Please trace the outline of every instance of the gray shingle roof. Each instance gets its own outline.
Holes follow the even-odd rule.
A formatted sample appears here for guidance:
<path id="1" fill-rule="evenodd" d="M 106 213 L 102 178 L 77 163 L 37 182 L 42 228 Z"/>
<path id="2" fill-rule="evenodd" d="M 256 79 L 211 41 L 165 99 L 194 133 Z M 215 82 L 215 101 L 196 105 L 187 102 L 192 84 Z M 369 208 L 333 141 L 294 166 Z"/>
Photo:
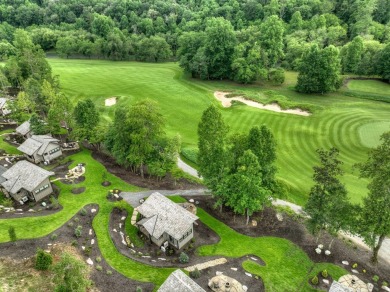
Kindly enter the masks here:
<path id="1" fill-rule="evenodd" d="M 178 269 L 171 274 L 160 287 L 157 291 L 158 292 L 206 292 L 206 291 L 179 269 Z"/>
<path id="2" fill-rule="evenodd" d="M 138 212 L 145 217 L 145 218 L 137 223 L 138 225 L 142 225 L 153 237 L 158 238 L 166 232 L 167 233 L 176 239 L 179 240 L 182 236 L 193 225 L 191 224 L 199 218 L 159 193 L 152 193 L 142 205 L 137 208 Z"/>
<path id="3" fill-rule="evenodd" d="M 25 135 L 31 131 L 30 127 L 30 123 L 29 121 L 25 121 L 25 122 L 21 124 L 21 125 L 16 128 L 16 132 L 22 135 Z"/>
<path id="4" fill-rule="evenodd" d="M 337 281 L 333 281 L 331 286 L 329 290 L 329 292 L 352 292 L 355 291 L 351 289 L 342 285 L 338 282 Z"/>
<path id="5" fill-rule="evenodd" d="M 60 141 L 59 140 L 47 135 L 33 135 L 29 138 L 17 148 L 20 151 L 28 155 L 31 155 L 37 151 L 38 151 L 38 155 L 43 155 L 44 152 L 47 147 L 50 143 L 57 143 Z"/>
<path id="6" fill-rule="evenodd" d="M 1 175 L 6 171 L 7 171 L 7 168 L 6 168 L 1 165 L 0 166 L 0 184 L 4 182 L 5 181 L 7 180 Z"/>
<path id="7" fill-rule="evenodd" d="M 1 176 L 7 180 L 1 183 L 1 184 L 8 192 L 12 193 L 16 193 L 22 188 L 28 191 L 32 191 L 47 178 L 55 174 L 54 172 L 50 172 L 27 161 L 19 161 L 6 171 Z"/>

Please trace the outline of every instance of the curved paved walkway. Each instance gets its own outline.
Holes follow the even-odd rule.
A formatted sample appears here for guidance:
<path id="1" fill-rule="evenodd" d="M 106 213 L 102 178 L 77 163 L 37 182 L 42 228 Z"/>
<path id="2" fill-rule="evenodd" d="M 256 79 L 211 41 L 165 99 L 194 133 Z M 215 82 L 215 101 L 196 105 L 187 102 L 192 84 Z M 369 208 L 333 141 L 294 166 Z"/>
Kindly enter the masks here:
<path id="1" fill-rule="evenodd" d="M 177 164 L 178 167 L 185 172 L 193 176 L 201 179 L 202 178 L 198 175 L 198 171 L 189 165 L 184 162 L 180 157 L 178 157 Z"/>

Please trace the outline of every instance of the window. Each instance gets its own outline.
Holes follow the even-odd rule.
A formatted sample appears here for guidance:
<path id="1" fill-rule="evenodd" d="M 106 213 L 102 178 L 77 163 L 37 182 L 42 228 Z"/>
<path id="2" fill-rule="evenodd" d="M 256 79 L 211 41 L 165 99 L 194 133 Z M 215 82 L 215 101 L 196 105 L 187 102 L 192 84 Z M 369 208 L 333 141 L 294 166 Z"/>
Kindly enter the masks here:
<path id="1" fill-rule="evenodd" d="M 180 238 L 179 242 L 181 242 L 191 234 L 192 234 L 192 227 L 181 237 L 183 238 Z"/>
<path id="2" fill-rule="evenodd" d="M 56 152 L 60 151 L 60 147 L 57 147 L 51 150 L 49 150 L 49 154 L 52 154 Z"/>
<path id="3" fill-rule="evenodd" d="M 49 186 L 49 184 L 48 184 L 46 185 L 45 185 L 40 188 L 36 190 L 35 189 L 35 194 L 37 194 L 42 191 L 48 188 Z"/>

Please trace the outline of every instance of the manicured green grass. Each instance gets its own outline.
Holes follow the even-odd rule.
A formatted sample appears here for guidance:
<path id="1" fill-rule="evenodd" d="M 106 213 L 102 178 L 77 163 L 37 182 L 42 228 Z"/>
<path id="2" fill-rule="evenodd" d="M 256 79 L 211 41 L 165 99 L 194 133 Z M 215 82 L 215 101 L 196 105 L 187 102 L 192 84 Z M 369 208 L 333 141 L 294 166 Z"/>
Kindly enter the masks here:
<path id="1" fill-rule="evenodd" d="M 384 95 L 390 95 L 390 84 L 385 83 L 377 80 L 350 80 L 347 85 L 348 89 L 349 89 L 353 91 L 370 93 Z"/>
<path id="2" fill-rule="evenodd" d="M 367 147 L 375 147 L 379 145 L 380 141 L 380 136 L 385 132 L 390 131 L 390 123 L 389 121 L 385 121 L 383 122 L 375 122 L 366 124 L 363 126 L 359 128 L 359 134 L 362 144 L 366 146 Z"/>
<path id="3" fill-rule="evenodd" d="M 295 85 L 297 74 L 293 72 L 286 72 L 286 84 L 280 87 L 262 83 L 246 86 L 238 85 L 232 82 L 218 81 L 203 81 L 187 78 L 176 63 L 155 64 L 131 62 L 117 62 L 93 60 L 75 60 L 49 59 L 54 73 L 59 75 L 64 92 L 75 102 L 80 98 L 89 97 L 93 98 L 107 120 L 111 120 L 115 109 L 142 99 L 149 98 L 158 101 L 167 124 L 167 132 L 171 135 L 180 133 L 184 149 L 192 149 L 197 147 L 197 127 L 203 110 L 211 104 L 220 105 L 213 96 L 214 90 L 223 90 L 244 94 L 265 102 L 270 100 L 266 93 L 272 90 L 282 104 L 308 106 L 314 113 L 311 117 L 307 117 L 278 113 L 256 109 L 243 105 L 237 105 L 231 108 L 220 108 L 231 133 L 248 131 L 251 126 L 266 124 L 273 132 L 278 142 L 277 155 L 278 176 L 287 184 L 289 189 L 288 200 L 302 205 L 306 202 L 309 190 L 312 184 L 312 167 L 319 162 L 315 150 L 322 147 L 327 148 L 334 146 L 340 149 L 346 175 L 343 180 L 347 187 L 353 202 L 360 202 L 362 197 L 366 195 L 366 180 L 358 178 L 358 173 L 352 169 L 353 164 L 366 160 L 368 148 L 378 138 L 369 136 L 360 136 L 359 129 L 370 123 L 379 122 L 390 122 L 390 104 L 355 98 L 336 93 L 325 95 L 309 95 L 299 94 L 291 89 Z M 110 108 L 104 107 L 104 99 L 112 96 L 119 96 L 118 104 Z M 383 129 L 377 129 L 378 134 Z"/>
<path id="4" fill-rule="evenodd" d="M 15 147 L 4 141 L 5 136 L 2 134 L 10 133 L 14 131 L 11 129 L 8 130 L 0 131 L 0 149 L 4 150 L 6 153 L 11 154 L 21 154 L 21 152 L 15 148 Z"/>

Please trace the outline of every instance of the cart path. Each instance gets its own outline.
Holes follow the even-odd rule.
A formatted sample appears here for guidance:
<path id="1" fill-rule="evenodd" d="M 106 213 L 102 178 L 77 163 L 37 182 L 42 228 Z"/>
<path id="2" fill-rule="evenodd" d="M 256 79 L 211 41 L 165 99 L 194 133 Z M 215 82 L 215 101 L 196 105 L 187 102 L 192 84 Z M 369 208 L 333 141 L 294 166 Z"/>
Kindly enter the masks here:
<path id="1" fill-rule="evenodd" d="M 198 174 L 198 171 L 194 168 L 187 164 L 179 157 L 178 156 L 177 165 L 180 169 L 194 177 L 201 178 Z"/>

